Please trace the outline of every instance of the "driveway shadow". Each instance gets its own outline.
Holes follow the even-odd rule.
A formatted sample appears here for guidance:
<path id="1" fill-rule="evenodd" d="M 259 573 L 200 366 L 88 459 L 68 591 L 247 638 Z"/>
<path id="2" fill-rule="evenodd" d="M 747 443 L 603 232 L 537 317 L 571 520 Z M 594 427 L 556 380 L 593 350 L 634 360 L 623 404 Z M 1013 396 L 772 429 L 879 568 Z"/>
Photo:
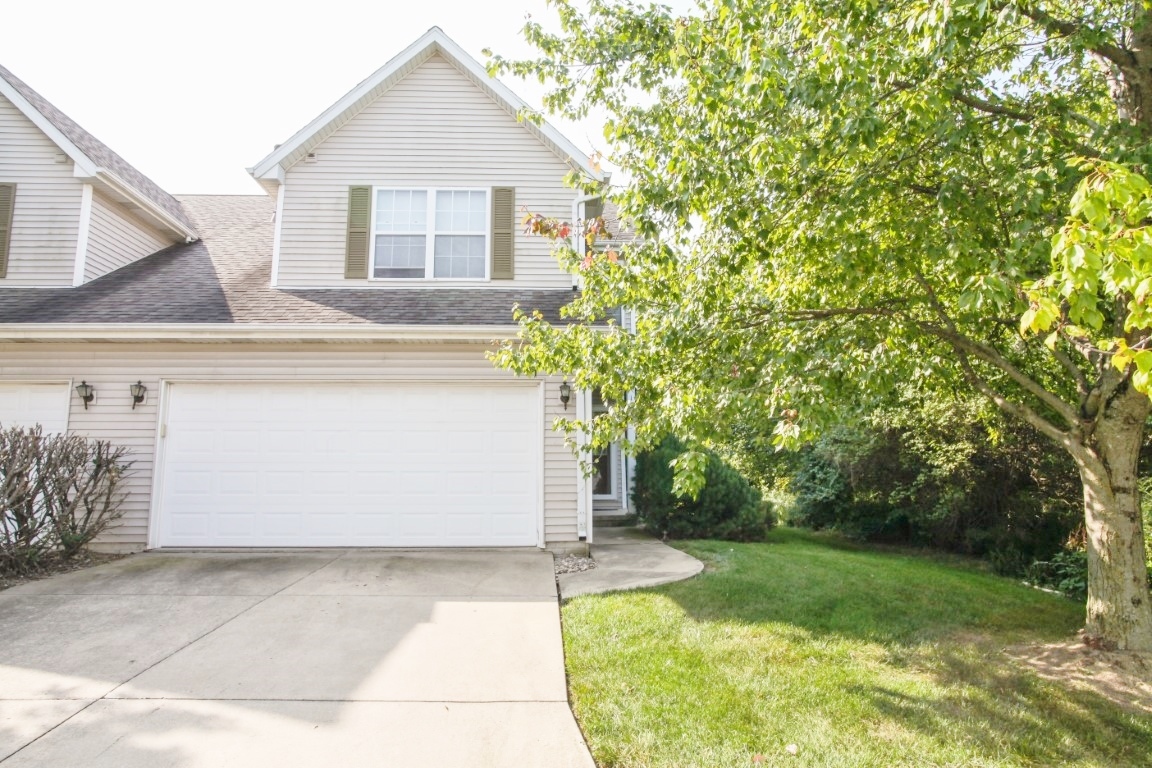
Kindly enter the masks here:
<path id="1" fill-rule="evenodd" d="M 125 765 L 198 765 L 199 751 L 187 746 L 201 740 L 227 750 L 252 738 L 346 725 L 361 715 L 361 706 L 414 706 L 422 701 L 448 712 L 454 704 L 482 703 L 510 707 L 551 702 L 569 719 L 551 557 L 537 552 L 447 551 L 435 552 L 341 551 L 335 553 L 147 554 L 18 588 L 0 596 L 0 699 L 39 700 L 47 710 L 64 699 L 98 700 L 12 759 L 12 764 L 68 764 L 77 743 L 94 755 L 111 746 Z M 53 714 L 14 711 L 16 726 L 0 722 L 0 746 L 27 740 L 29 728 L 51 729 Z M 481 721 L 462 714 L 440 725 L 449 729 L 482 729 Z M 393 749 L 406 749 L 402 734 L 392 733 Z"/>

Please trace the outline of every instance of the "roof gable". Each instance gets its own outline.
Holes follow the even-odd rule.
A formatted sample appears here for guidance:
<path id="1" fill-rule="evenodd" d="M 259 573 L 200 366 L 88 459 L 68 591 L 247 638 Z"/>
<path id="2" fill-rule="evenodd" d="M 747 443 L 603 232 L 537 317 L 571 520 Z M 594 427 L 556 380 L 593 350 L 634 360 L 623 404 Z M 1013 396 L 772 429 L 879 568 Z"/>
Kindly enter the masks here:
<path id="1" fill-rule="evenodd" d="M 194 228 L 178 201 L 108 147 L 85 130 L 28 85 L 4 67 L 0 65 L 0 93 L 10 101 L 61 149 L 76 165 L 76 175 L 98 180 L 140 207 L 166 228 L 190 240 L 197 236 Z"/>
<path id="2" fill-rule="evenodd" d="M 528 105 L 502 83 L 488 75 L 484 67 L 437 27 L 433 28 L 361 83 L 248 171 L 266 187 L 281 181 L 286 170 L 298 162 L 346 123 L 433 56 L 439 54 L 505 109 L 515 116 Z M 603 175 L 576 146 L 548 123 L 525 121 L 521 124 L 548 148 L 574 167 L 599 180 Z"/>

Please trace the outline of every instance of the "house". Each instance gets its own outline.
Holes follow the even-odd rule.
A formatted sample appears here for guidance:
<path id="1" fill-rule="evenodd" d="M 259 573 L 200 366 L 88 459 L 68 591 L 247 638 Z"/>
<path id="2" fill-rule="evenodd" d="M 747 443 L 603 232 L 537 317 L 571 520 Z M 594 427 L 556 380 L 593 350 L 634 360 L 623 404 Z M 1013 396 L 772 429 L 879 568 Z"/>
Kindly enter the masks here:
<path id="1" fill-rule="evenodd" d="M 255 196 L 168 195 L 9 72 L 0 68 L 0 422 L 72 431 L 130 446 L 135 464 L 123 519 L 99 544 L 125 551 L 162 547 L 507 546 L 578 548 L 593 536 L 592 514 L 626 510 L 626 464 L 615 448 L 596 458 L 598 477 L 587 477 L 552 421 L 565 414 L 583 415 L 599 407 L 589 391 L 560 400 L 562 378 L 519 379 L 494 367 L 484 354 L 499 340 L 515 336 L 514 304 L 557 320 L 575 286 L 550 255 L 548 242 L 519 231 L 521 207 L 562 218 L 582 217 L 589 201 L 562 181 L 572 167 L 595 178 L 600 174 L 555 128 L 516 120 L 523 102 L 437 28 L 433 28 L 249 170 L 264 192 Z"/>

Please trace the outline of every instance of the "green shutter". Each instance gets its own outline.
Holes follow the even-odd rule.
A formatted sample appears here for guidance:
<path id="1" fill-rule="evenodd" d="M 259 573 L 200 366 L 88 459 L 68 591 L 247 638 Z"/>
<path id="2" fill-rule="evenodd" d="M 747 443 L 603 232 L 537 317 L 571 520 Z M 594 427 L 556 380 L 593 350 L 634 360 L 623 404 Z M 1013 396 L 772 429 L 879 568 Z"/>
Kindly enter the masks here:
<path id="1" fill-rule="evenodd" d="M 14 184 L 0 184 L 0 278 L 6 277 L 8 264 L 15 195 L 16 188 Z"/>
<path id="2" fill-rule="evenodd" d="M 491 279 L 513 279 L 514 273 L 515 189 L 511 187 L 494 187 L 492 191 L 492 252 Z"/>
<path id="3" fill-rule="evenodd" d="M 345 277 L 349 279 L 366 279 L 368 275 L 370 217 L 372 188 L 367 186 L 354 186 L 349 188 L 345 272 Z"/>
<path id="4" fill-rule="evenodd" d="M 586 201 L 584 210 L 585 214 L 585 220 L 590 221 L 603 215 L 603 198 L 597 198 Z"/>

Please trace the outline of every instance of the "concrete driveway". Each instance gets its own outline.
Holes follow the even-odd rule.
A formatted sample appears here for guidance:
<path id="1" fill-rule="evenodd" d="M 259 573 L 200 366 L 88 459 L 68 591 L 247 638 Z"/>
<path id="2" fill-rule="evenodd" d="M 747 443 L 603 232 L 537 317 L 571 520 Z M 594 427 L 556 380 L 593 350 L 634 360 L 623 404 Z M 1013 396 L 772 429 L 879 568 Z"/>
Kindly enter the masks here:
<path id="1" fill-rule="evenodd" d="M 567 704 L 558 610 L 551 555 L 525 550 L 386 551 L 342 550 L 292 553 L 151 553 L 0 592 L 0 766 L 117 767 L 326 766 L 537 766 L 594 766 Z"/>

